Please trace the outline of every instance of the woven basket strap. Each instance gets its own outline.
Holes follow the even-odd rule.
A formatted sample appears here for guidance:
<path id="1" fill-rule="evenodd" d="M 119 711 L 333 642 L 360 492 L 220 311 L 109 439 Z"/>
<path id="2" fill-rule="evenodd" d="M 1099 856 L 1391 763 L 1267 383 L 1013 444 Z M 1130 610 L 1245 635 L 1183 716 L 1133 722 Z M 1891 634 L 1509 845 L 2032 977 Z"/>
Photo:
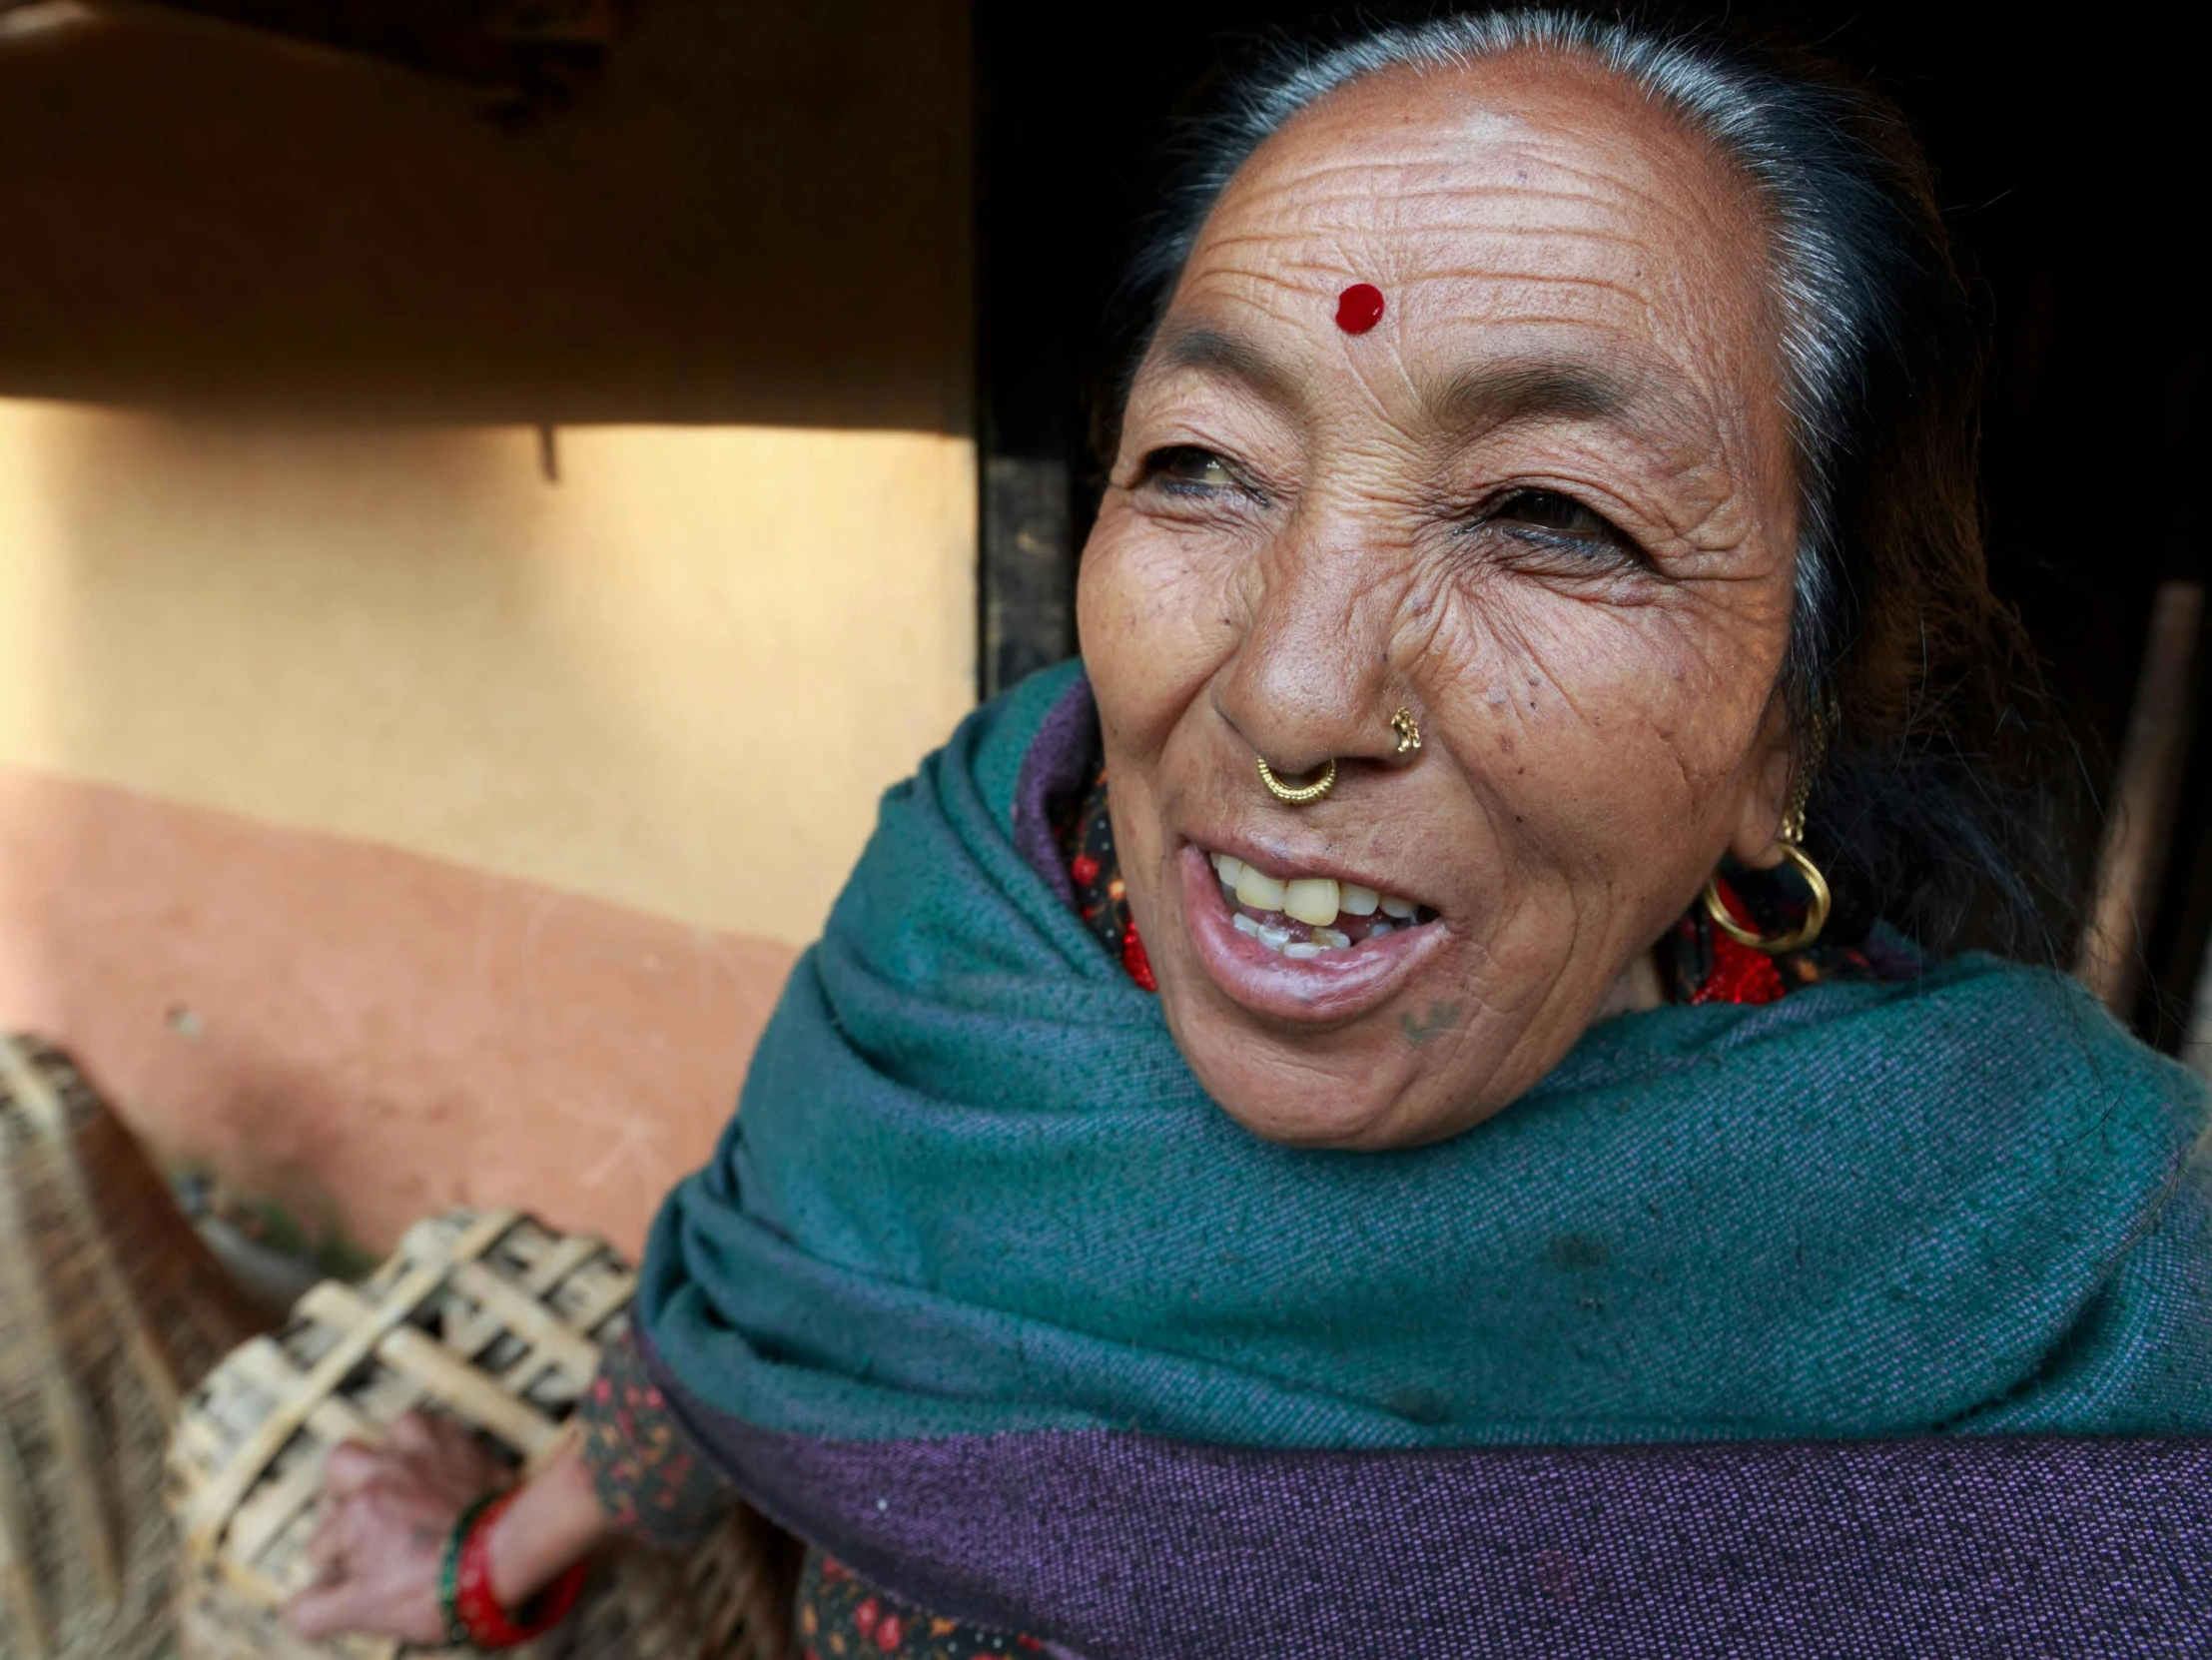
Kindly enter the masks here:
<path id="1" fill-rule="evenodd" d="M 188 1546 L 197 1556 L 211 1557 L 235 1509 L 271 1462 L 323 1401 L 444 1282 L 454 1262 L 474 1260 L 493 1245 L 518 1220 L 514 1212 L 493 1212 L 468 1227 L 445 1256 L 431 1258 L 402 1273 L 375 1306 L 362 1302 L 362 1317 L 300 1380 L 292 1397 L 280 1402 L 256 1430 L 242 1441 L 229 1462 L 191 1501 L 184 1528 Z"/>
<path id="2" fill-rule="evenodd" d="M 409 1324 L 389 1325 L 372 1346 L 376 1357 L 421 1386 L 425 1393 L 528 1456 L 552 1437 L 558 1425 L 500 1386 L 497 1381 L 456 1356 L 440 1342 Z M 313 1318 L 341 1326 L 375 1320 L 380 1311 L 350 1287 L 329 1280 L 312 1287 L 300 1300 L 299 1310 Z"/>
<path id="3" fill-rule="evenodd" d="M 686 1568 L 687 1590 L 694 1590 L 718 1578 L 726 1582 L 718 1593 L 701 1599 L 714 1606 L 715 1616 L 705 1632 L 700 1652 L 730 1660 L 797 1660 L 796 1645 L 789 1641 L 789 1619 L 780 1612 L 786 1587 L 779 1583 L 783 1570 L 772 1553 L 761 1546 L 755 1528 L 734 1523 L 725 1524 L 694 1552 Z"/>
<path id="4" fill-rule="evenodd" d="M 174 1422 L 183 1392 L 169 1357 L 148 1326 L 111 1249 L 79 1159 L 77 1139 L 70 1128 L 67 1108 L 53 1084 L 14 1038 L 0 1033 L 0 1079 L 30 1120 L 50 1138 L 76 1233 L 74 1243 L 88 1254 L 113 1329 L 121 1333 L 127 1353 L 166 1422 Z"/>
<path id="5" fill-rule="evenodd" d="M 571 1234 L 560 1239 L 523 1276 L 523 1286 L 531 1296 L 544 1296 L 568 1276 L 585 1263 L 603 1247 L 595 1237 L 584 1234 Z"/>
<path id="6" fill-rule="evenodd" d="M 21 1165 L 13 1158 L 0 1167 L 0 1303 L 23 1328 L 4 1333 L 11 1346 L 23 1342 L 40 1374 L 37 1389 L 45 1425 L 61 1470 L 57 1483 L 69 1514 L 70 1535 L 63 1548 L 80 1553 L 102 1596 L 111 1603 L 120 1595 L 121 1583 L 114 1540 L 110 1537 L 99 1500 L 102 1489 L 94 1456 L 97 1441 L 63 1363 L 66 1358 L 40 1276 L 40 1259 L 24 1227 L 15 1176 Z M 12 1040 L 0 1039 L 12 1051 Z"/>
<path id="7" fill-rule="evenodd" d="M 605 1283 L 575 1311 L 573 1317 L 577 1327 L 588 1332 L 595 1332 L 631 1302 L 635 1288 L 634 1274 L 609 1275 Z"/>
<path id="8" fill-rule="evenodd" d="M 598 1367 L 598 1345 L 563 1321 L 553 1310 L 478 1263 L 455 1268 L 453 1286 L 494 1315 L 505 1330 L 527 1341 L 538 1354 L 583 1377 L 589 1377 Z"/>
<path id="9" fill-rule="evenodd" d="M 215 1580 L 243 1598 L 252 1607 L 279 1609 L 292 1593 L 252 1569 L 231 1560 L 226 1556 L 201 1565 L 201 1573 L 212 1573 Z M 341 1656 L 346 1660 L 397 1660 L 401 1654 L 424 1655 L 425 1651 L 410 1648 L 395 1639 L 375 1638 L 356 1634 L 334 1639 L 326 1648 L 303 1650 L 295 1643 L 284 1651 L 290 1655 L 307 1654 Z M 431 1652 L 445 1660 L 465 1660 L 473 1651 L 439 1649 Z M 190 1646 L 184 1651 L 189 1660 L 200 1660 L 203 1650 Z M 230 1647 L 220 1652 L 229 1654 L 265 1652 L 259 1647 L 247 1651 Z M 211 1648 L 204 1652 L 212 1659 L 219 1652 Z"/>
<path id="10" fill-rule="evenodd" d="M 257 1570 L 268 1545 L 319 1498 L 323 1473 L 320 1459 L 298 1458 L 267 1484 L 257 1488 L 233 1516 L 226 1538 L 225 1560 L 251 1565 L 264 1602 L 280 1601 L 287 1593 L 283 1587 Z M 243 1345 L 226 1363 L 239 1375 L 253 1380 L 269 1397 L 287 1398 L 300 1377 L 275 1341 L 265 1338 Z M 378 1427 L 339 1394 L 318 1402 L 306 1420 L 305 1428 L 325 1447 L 353 1440 L 373 1441 L 379 1433 Z"/>
<path id="11" fill-rule="evenodd" d="M 28 1488 L 11 1436 L 0 1434 L 0 1605 L 7 1609 L 17 1640 L 27 1646 L 31 1660 L 47 1660 L 52 1655 L 51 1638 L 31 1552 L 32 1524 Z"/>

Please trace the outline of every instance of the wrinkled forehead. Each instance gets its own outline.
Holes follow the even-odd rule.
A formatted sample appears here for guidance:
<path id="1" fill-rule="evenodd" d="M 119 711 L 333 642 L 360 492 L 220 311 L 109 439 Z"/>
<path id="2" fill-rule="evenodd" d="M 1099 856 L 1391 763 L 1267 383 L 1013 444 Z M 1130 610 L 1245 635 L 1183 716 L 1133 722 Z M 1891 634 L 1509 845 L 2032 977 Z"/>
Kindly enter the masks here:
<path id="1" fill-rule="evenodd" d="M 1394 350 L 1404 363 L 1463 354 L 1480 344 L 1524 354 L 1554 340 L 1576 354 L 1611 353 L 1688 373 L 1709 386 L 1771 384 L 1774 360 L 1764 225 L 1751 190 L 1712 144 L 1622 76 L 1577 61 L 1524 51 L 1462 69 L 1379 72 L 1324 96 L 1270 137 L 1238 171 L 1200 231 L 1170 311 L 1231 328 L 1262 323 L 1310 332 L 1331 348 L 1334 296 L 1353 281 L 1380 287 L 1395 323 Z"/>

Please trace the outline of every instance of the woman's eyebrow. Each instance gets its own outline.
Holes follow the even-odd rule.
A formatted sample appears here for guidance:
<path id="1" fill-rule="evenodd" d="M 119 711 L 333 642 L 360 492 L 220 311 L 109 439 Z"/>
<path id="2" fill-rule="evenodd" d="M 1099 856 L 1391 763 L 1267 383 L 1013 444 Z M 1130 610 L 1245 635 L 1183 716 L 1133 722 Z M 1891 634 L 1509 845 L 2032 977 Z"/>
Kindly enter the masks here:
<path id="1" fill-rule="evenodd" d="M 1454 427 L 1484 425 L 1531 415 L 1556 415 L 1600 419 L 1618 415 L 1637 399 L 1638 388 L 1607 369 L 1573 361 L 1541 360 L 1501 363 L 1465 370 L 1451 378 L 1429 402 L 1439 423 Z"/>
<path id="2" fill-rule="evenodd" d="M 1274 360 L 1251 342 L 1205 325 L 1171 323 L 1163 326 L 1154 349 L 1161 367 L 1212 372 L 1239 381 L 1262 400 L 1286 412 L 1299 409 L 1305 402 L 1305 379 Z"/>
<path id="3" fill-rule="evenodd" d="M 1668 374 L 1640 365 L 1601 364 L 1573 358 L 1503 360 L 1459 372 L 1426 400 L 1433 418 L 1449 431 L 1489 427 L 1520 419 L 1549 416 L 1588 420 L 1618 420 L 1633 416 L 1638 422 L 1680 427 L 1695 424 L 1700 411 L 1695 400 L 1682 396 Z"/>

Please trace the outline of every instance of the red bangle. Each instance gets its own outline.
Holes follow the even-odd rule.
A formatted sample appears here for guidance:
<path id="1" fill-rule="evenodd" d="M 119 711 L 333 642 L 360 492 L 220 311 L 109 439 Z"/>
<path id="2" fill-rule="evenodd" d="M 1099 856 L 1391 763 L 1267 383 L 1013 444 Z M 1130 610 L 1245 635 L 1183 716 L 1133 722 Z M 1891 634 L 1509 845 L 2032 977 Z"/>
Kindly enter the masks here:
<path id="1" fill-rule="evenodd" d="M 517 1494 L 511 1490 L 477 1512 L 459 1542 L 454 1569 L 452 1604 L 454 1618 L 469 1643 L 481 1650 L 509 1649 L 545 1632 L 565 1618 L 579 1600 L 587 1572 L 584 1562 L 573 1563 L 520 1609 L 511 1614 L 498 1601 L 491 1587 L 488 1544 L 491 1527 Z"/>

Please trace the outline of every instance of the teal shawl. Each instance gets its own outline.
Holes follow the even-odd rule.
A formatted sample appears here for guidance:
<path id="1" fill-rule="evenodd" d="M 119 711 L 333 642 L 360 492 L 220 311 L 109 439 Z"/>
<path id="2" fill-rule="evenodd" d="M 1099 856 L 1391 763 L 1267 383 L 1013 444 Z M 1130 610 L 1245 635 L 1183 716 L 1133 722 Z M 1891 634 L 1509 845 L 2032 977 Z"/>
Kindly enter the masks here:
<path id="1" fill-rule="evenodd" d="M 1044 675 L 976 714 L 883 803 L 879 825 L 817 945 L 798 963 L 714 1160 L 673 1195 L 654 1228 L 637 1308 L 648 1355 L 700 1417 L 747 1431 L 858 1442 L 1105 1428 L 1247 1449 L 1374 1449 L 1971 1431 L 2203 1432 L 2212 1428 L 2212 1214 L 2202 1156 L 2206 1093 L 2057 974 L 1966 956 L 1901 986 L 1825 986 L 1765 1007 L 1676 1007 L 1601 1023 L 1517 1105 L 1449 1143 L 1383 1155 L 1289 1150 L 1252 1139 L 1208 1100 L 1173 1045 L 1156 999 L 1131 985 L 1017 843 L 1018 796 L 1047 720 L 1083 694 L 1073 668 Z"/>

